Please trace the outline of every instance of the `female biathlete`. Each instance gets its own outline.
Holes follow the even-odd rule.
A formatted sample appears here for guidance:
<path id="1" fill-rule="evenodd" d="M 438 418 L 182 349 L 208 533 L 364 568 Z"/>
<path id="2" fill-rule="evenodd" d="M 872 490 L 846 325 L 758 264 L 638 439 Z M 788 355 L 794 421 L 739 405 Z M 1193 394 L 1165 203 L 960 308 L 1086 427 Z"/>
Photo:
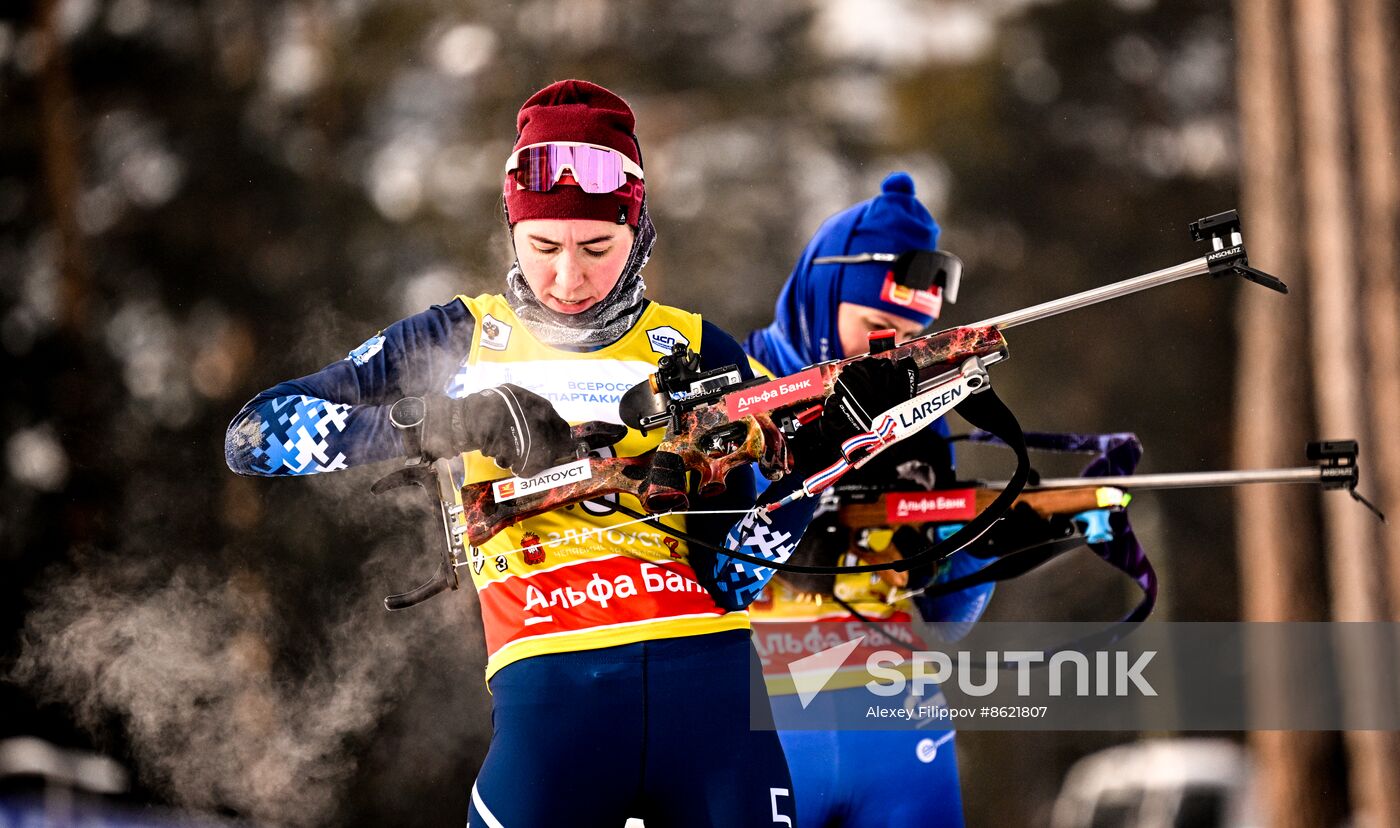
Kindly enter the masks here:
<path id="1" fill-rule="evenodd" d="M 505 165 L 504 207 L 516 258 L 502 293 L 454 299 L 397 322 L 316 374 L 280 383 L 254 397 L 228 427 L 227 462 L 238 473 L 271 476 L 318 473 L 403 456 L 406 446 L 389 418 L 400 399 L 421 398 L 426 404 L 423 442 L 437 457 L 461 454 L 467 482 L 533 475 L 575 457 L 568 424 L 594 420 L 618 421 L 618 402 L 625 390 L 646 379 L 677 341 L 699 352 L 706 369 L 747 362 L 736 341 L 697 315 L 646 300 L 641 272 L 656 237 L 646 206 L 643 165 L 631 109 L 619 96 L 590 82 L 560 81 L 534 94 L 517 114 L 518 139 Z M 489 753 L 471 791 L 470 826 L 622 826 L 628 817 L 643 817 L 648 826 L 792 826 L 794 790 L 776 733 L 750 729 L 752 651 L 745 608 L 773 571 L 716 555 L 693 555 L 685 543 L 594 501 L 531 518 L 473 550 L 470 564 L 482 613 L 494 731 Z M 769 522 L 734 517 L 755 505 L 753 475 L 747 468 L 730 476 L 728 494 L 691 505 L 729 515 L 666 519 L 694 536 L 772 560 L 787 559 L 811 515 L 800 503 L 777 512 Z M 661 434 L 630 431 L 611 449 L 624 457 L 655 448 Z M 810 440 L 809 464 L 826 465 L 837 450 Z M 802 476 L 790 475 L 765 496 L 772 500 L 793 490 Z"/>
<path id="2" fill-rule="evenodd" d="M 744 345 L 757 371 L 781 376 L 812 363 L 867 353 L 870 332 L 892 328 L 901 342 L 919 334 L 938 317 L 943 302 L 957 285 L 931 283 L 915 262 L 917 251 L 936 251 L 940 228 L 916 196 L 913 180 L 903 172 L 886 177 L 879 195 L 829 218 L 809 242 L 779 296 L 774 323 L 749 335 Z M 952 729 L 912 729 L 905 731 L 780 730 L 796 791 L 799 822 L 807 828 L 873 828 L 887 826 L 959 826 L 963 817 Z M 907 588 L 904 576 L 881 572 L 877 575 L 795 576 L 780 572 L 750 610 L 755 621 L 853 620 L 852 609 L 863 618 L 886 621 L 928 620 L 970 626 L 983 612 L 993 589 L 990 583 L 936 599 L 889 601 L 896 578 Z M 924 489 L 949 487 L 955 477 L 946 421 L 939 419 L 927 430 L 898 443 L 843 480 L 841 486 Z M 827 489 L 793 560 L 806 564 L 836 565 L 851 550 L 850 532 L 837 524 L 838 489 Z M 986 562 L 958 551 L 930 578 L 952 579 L 976 571 Z M 884 531 L 860 551 L 869 563 L 884 562 L 900 547 Z M 920 537 L 903 544 L 911 554 L 933 539 Z M 862 688 L 855 690 L 864 704 L 871 698 Z"/>

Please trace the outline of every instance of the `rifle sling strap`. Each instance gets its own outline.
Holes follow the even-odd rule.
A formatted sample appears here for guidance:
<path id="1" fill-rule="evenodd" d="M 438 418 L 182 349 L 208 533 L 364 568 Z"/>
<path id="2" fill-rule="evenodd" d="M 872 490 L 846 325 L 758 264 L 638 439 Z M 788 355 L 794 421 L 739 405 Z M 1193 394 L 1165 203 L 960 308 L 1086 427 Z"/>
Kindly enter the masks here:
<path id="1" fill-rule="evenodd" d="M 622 513 L 644 519 L 657 528 L 696 546 L 739 560 L 780 571 L 810 574 L 859 574 L 890 570 L 907 571 L 923 565 L 935 564 L 975 542 L 984 534 L 1008 511 L 1027 483 L 1032 468 L 1022 428 L 1012 412 L 996 395 L 992 388 L 988 387 L 963 402 L 955 410 L 972 425 L 993 435 L 1010 447 L 1016 455 L 1017 466 L 1006 486 L 990 504 L 949 537 L 901 559 L 882 563 L 851 566 L 813 566 L 774 561 L 736 550 L 726 549 L 652 520 L 619 504 L 615 507 Z"/>

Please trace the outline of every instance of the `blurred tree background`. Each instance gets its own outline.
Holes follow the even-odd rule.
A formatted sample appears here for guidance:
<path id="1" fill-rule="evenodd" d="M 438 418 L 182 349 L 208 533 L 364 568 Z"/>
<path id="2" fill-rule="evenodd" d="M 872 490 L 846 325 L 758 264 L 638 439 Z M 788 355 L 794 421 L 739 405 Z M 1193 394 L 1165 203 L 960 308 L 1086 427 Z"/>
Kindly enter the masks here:
<path id="1" fill-rule="evenodd" d="M 19 0 L 0 9 L 0 344 L 5 356 L 0 527 L 0 736 L 27 732 L 112 753 L 137 771 L 141 797 L 286 825 L 459 825 L 490 731 L 480 638 L 470 589 L 390 617 L 378 600 L 427 576 L 429 535 L 413 502 L 368 497 L 377 468 L 296 481 L 239 479 L 220 454 L 225 424 L 257 390 L 336 360 L 386 324 L 453 295 L 497 290 L 510 260 L 499 207 L 500 166 L 514 138 L 514 112 L 530 92 L 560 77 L 586 77 L 620 92 L 636 109 L 659 245 L 646 273 L 650 297 L 701 312 L 738 336 L 765 323 L 797 252 L 824 217 L 874 193 L 888 170 L 907 169 L 944 229 L 942 245 L 967 261 L 962 298 L 941 321 L 955 325 L 1198 257 L 1187 222 L 1237 205 L 1241 170 L 1251 159 L 1237 113 L 1236 10 L 1207 0 L 920 1 L 914 0 L 532 0 L 518 1 Z M 1196 471 L 1264 461 L 1240 451 L 1235 419 L 1298 421 L 1265 454 L 1293 466 L 1316 425 L 1311 405 L 1279 396 L 1264 408 L 1233 401 L 1257 355 L 1285 375 L 1307 346 L 1285 328 L 1306 324 L 1316 305 L 1250 324 L 1247 309 L 1289 300 L 1226 281 L 1194 280 L 1018 329 L 998 387 L 1029 429 L 1138 432 L 1148 450 L 1141 471 Z M 1226 621 L 1243 617 L 1233 497 L 1213 491 L 1150 493 L 1134 503 L 1135 523 L 1164 580 L 1159 618 Z M 1074 759 L 1137 734 L 966 733 L 958 738 L 970 824 L 1048 824 L 1050 802 Z M 1000 590 L 993 617 L 1080 620 L 1115 618 L 1131 598 L 1122 582 L 1086 552 Z M 1311 792 L 1329 821 L 1346 813 L 1347 747 L 1323 737 L 1312 742 Z M 1289 573 L 1315 590 L 1302 616 L 1327 617 L 1316 496 L 1295 507 L 1303 552 Z M 1303 207 L 1290 207 L 1253 259 L 1296 287 L 1308 261 L 1285 237 L 1305 234 Z M 1257 187 L 1250 197 L 1261 211 L 1289 196 Z M 565 758 L 542 746 L 540 783 Z M 1287 165 L 1252 180 L 1288 177 Z"/>

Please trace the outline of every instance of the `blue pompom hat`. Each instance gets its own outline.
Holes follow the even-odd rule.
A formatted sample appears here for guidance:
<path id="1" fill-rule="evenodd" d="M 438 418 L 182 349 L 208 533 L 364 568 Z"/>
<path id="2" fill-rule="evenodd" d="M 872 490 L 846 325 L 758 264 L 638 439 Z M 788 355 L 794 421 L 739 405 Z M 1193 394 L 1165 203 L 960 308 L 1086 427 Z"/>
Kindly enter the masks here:
<path id="1" fill-rule="evenodd" d="M 821 361 L 844 357 L 837 329 L 837 310 L 842 302 L 878 308 L 929 326 L 935 318 L 909 306 L 892 303 L 881 298 L 890 265 L 884 261 L 853 264 L 812 264 L 813 260 L 828 256 L 879 253 L 899 254 L 915 249 L 936 250 L 940 228 L 926 207 L 917 199 L 913 180 L 906 172 L 893 172 L 884 179 L 879 195 L 828 218 L 807 245 L 778 298 L 773 324 L 750 334 L 744 346 L 751 356 L 780 376 Z"/>

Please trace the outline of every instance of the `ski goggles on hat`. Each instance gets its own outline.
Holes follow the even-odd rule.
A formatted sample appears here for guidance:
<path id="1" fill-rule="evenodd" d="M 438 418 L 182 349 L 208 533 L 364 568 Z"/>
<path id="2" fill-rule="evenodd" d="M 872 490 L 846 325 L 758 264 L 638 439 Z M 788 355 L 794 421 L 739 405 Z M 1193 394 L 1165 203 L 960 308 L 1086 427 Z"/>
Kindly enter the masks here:
<path id="1" fill-rule="evenodd" d="M 948 302 L 955 303 L 957 299 L 963 264 L 958 257 L 946 251 L 934 250 L 911 250 L 901 254 L 873 252 L 856 254 L 824 256 L 813 259 L 811 264 L 854 264 L 876 262 L 890 263 L 889 272 L 894 285 L 916 291 L 936 291 Z"/>
<path id="2" fill-rule="evenodd" d="M 567 170 L 584 192 L 596 194 L 611 193 L 625 185 L 629 174 L 640 180 L 644 178 L 642 168 L 620 152 L 611 148 L 579 142 L 549 142 L 522 147 L 511 154 L 504 169 L 522 189 L 537 192 L 546 192 L 555 186 Z"/>

